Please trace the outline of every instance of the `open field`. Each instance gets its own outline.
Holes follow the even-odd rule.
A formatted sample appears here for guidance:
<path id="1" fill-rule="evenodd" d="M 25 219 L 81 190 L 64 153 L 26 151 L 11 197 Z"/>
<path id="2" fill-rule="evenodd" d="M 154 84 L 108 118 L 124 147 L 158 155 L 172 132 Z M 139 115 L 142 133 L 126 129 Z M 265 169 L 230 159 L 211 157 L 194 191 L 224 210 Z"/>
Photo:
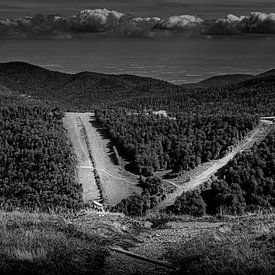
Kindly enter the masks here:
<path id="1" fill-rule="evenodd" d="M 84 201 L 87 201 L 98 198 L 99 192 L 95 179 L 95 169 L 100 181 L 100 187 L 106 204 L 112 206 L 129 196 L 135 192 L 139 193 L 141 189 L 136 186 L 137 182 L 137 178 L 130 177 L 120 166 L 114 164 L 111 157 L 112 153 L 110 149 L 110 140 L 104 137 L 95 126 L 95 122 L 94 113 L 66 113 L 64 124 L 68 132 L 69 137 L 72 143 L 77 158 L 79 179 L 83 186 L 84 195 Z"/>
<path id="2" fill-rule="evenodd" d="M 184 192 L 194 189 L 201 185 L 211 178 L 217 171 L 223 167 L 239 153 L 243 151 L 251 148 L 254 144 L 254 143 L 259 142 L 264 139 L 271 130 L 273 128 L 272 124 L 266 123 L 262 120 L 259 125 L 252 131 L 235 147 L 224 157 L 218 160 L 212 161 L 211 160 L 210 165 L 206 165 L 199 167 L 200 174 L 194 173 L 195 177 L 191 178 L 191 180 L 181 185 L 179 185 L 172 180 L 171 183 L 172 184 L 179 187 L 172 193 L 167 195 L 166 199 L 160 203 L 157 207 L 157 209 L 162 209 L 173 204 L 178 196 L 179 196 Z"/>

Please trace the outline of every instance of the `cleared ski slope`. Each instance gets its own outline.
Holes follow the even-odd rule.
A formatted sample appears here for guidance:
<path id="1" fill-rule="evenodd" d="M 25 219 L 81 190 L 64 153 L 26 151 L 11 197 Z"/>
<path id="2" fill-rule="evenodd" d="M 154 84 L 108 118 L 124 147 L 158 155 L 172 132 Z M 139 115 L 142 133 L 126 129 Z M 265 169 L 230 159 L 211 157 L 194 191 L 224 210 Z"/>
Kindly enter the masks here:
<path id="1" fill-rule="evenodd" d="M 155 209 L 161 210 L 171 205 L 173 205 L 177 197 L 181 195 L 184 192 L 195 189 L 207 181 L 213 175 L 220 169 L 223 167 L 239 153 L 252 147 L 254 143 L 263 140 L 266 136 L 272 129 L 272 124 L 268 123 L 263 120 L 261 120 L 260 124 L 245 137 L 237 146 L 233 148 L 231 152 L 224 157 L 220 159 L 205 171 L 193 179 L 179 187 L 172 193 L 167 195 L 166 199 L 159 204 Z"/>
<path id="2" fill-rule="evenodd" d="M 78 178 L 83 187 L 83 198 L 85 203 L 91 200 L 100 200 L 100 193 L 102 193 L 106 204 L 111 206 L 116 204 L 125 198 L 126 198 L 135 192 L 140 194 L 140 188 L 136 186 L 138 180 L 128 177 L 127 175 L 120 166 L 113 163 L 110 156 L 112 153 L 109 145 L 110 141 L 100 134 L 100 133 L 94 125 L 95 120 L 94 113 L 72 113 L 66 112 L 64 120 L 64 125 L 68 132 L 68 135 L 73 147 L 77 160 Z M 101 192 L 99 190 L 95 180 L 95 169 L 98 176 L 99 176 Z"/>

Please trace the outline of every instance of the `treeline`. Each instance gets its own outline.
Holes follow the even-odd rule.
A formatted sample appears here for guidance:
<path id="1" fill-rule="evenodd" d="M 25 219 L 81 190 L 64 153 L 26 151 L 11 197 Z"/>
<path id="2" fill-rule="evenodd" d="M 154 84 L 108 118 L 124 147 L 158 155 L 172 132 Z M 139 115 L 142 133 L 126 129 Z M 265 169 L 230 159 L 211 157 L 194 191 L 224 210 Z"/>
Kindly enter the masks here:
<path id="1" fill-rule="evenodd" d="M 65 131 L 62 126 L 62 112 L 58 109 L 53 110 L 33 100 L 27 100 L 20 97 L 4 95 L 0 93 L 0 207 L 3 209 L 13 209 L 18 208 L 46 210 L 60 208 L 79 208 L 82 204 L 82 188 L 75 180 L 75 169 L 74 157 L 70 146 L 68 143 Z"/>
<path id="2" fill-rule="evenodd" d="M 69 74 L 51 71 L 30 64 L 19 62 L 12 62 L 10 63 L 0 63 L 0 83 L 19 94 L 24 94 L 26 93 L 34 98 L 40 99 L 48 102 L 66 110 L 81 111 L 87 111 L 95 108 L 116 107 L 124 107 L 135 110 L 151 109 L 155 110 L 164 109 L 171 113 L 176 114 L 182 113 L 187 114 L 205 115 L 214 114 L 212 115 L 251 114 L 268 115 L 274 113 L 275 109 L 274 99 L 275 79 L 274 74 L 264 74 L 257 77 L 249 76 L 229 76 L 217 77 L 218 83 L 210 79 L 203 82 L 192 85 L 177 86 L 167 82 L 151 78 L 142 77 L 131 75 L 110 75 L 97 73 L 85 72 L 74 74 Z"/>
<path id="3" fill-rule="evenodd" d="M 171 169 L 175 172 L 182 172 L 192 169 L 201 163 L 222 157 L 258 123 L 259 115 L 275 115 L 275 78 L 273 74 L 246 79 L 231 80 L 224 85 L 201 85 L 178 86 L 159 80 L 127 75 L 109 75 L 85 72 L 76 74 L 69 74 L 54 72 L 25 63 L 15 62 L 0 64 L 0 83 L 18 94 L 28 94 L 31 98 L 45 101 L 64 110 L 85 111 L 98 108 L 96 115 L 99 122 L 108 129 L 118 151 L 129 159 L 133 170 L 145 176 L 152 176 L 153 172 L 163 169 Z M 38 207 L 61 205 L 76 207 L 81 203 L 81 187 L 75 183 L 72 166 L 72 155 L 61 124 L 61 114 L 59 110 L 52 111 L 33 100 L 25 100 L 20 95 L 20 99 L 29 105 L 14 103 L 19 100 L 11 95 L 7 101 L 1 99 L 1 153 L 1 189 L 0 196 L 2 204 L 15 206 L 21 204 Z M 165 109 L 169 114 L 168 118 L 147 114 L 148 110 L 160 110 Z"/>
<path id="4" fill-rule="evenodd" d="M 106 106 L 118 101 L 118 99 L 124 99 L 145 96 L 152 94 L 164 94 L 169 91 L 174 91 L 182 88 L 160 80 L 132 75 L 115 75 L 90 72 L 82 72 L 74 74 L 69 74 L 52 71 L 26 63 L 20 62 L 11 62 L 9 63 L 0 63 L 0 83 L 18 94 L 27 94 L 37 99 L 49 102 L 51 104 L 65 110 L 80 111 L 86 111 L 96 107 Z"/>
<path id="5" fill-rule="evenodd" d="M 133 114 L 125 109 L 105 109 L 96 111 L 96 116 L 97 120 L 102 126 L 107 128 L 113 141 L 116 145 L 119 151 L 131 161 L 131 168 L 137 173 L 149 176 L 155 171 L 163 169 L 171 169 L 175 172 L 183 172 L 194 168 L 200 164 L 214 159 L 218 159 L 225 155 L 231 147 L 237 144 L 258 122 L 257 116 L 248 115 L 238 116 L 182 116 L 178 115 L 176 119 L 167 118 L 148 114 Z"/>
<path id="6" fill-rule="evenodd" d="M 259 145 L 255 145 L 251 150 L 242 152 L 229 162 L 217 181 L 213 182 L 210 190 L 202 193 L 202 195 L 208 206 L 208 211 L 213 212 L 221 211 L 236 214 L 245 211 L 253 211 L 262 208 L 269 208 L 275 206 L 275 131 L 272 131 Z"/>
<path id="7" fill-rule="evenodd" d="M 274 92 L 275 86 L 275 76 L 268 76 L 270 77 L 253 78 L 248 80 L 233 84 L 219 87 L 215 86 L 211 88 L 203 88 L 199 86 L 184 87 L 172 90 L 168 88 L 167 93 L 156 93 L 152 92 L 149 96 L 131 97 L 114 102 L 111 106 L 116 107 L 123 107 L 136 110 L 155 110 L 164 109 L 169 112 L 174 116 L 181 113 L 185 115 L 188 114 L 192 114 L 204 116 L 209 115 L 239 115 L 246 114 L 271 115 L 275 113 L 275 96 Z"/>
<path id="8" fill-rule="evenodd" d="M 228 164 L 222 172 L 218 175 L 218 179 L 211 184 L 211 188 L 204 190 L 200 193 L 194 192 L 183 193 L 176 201 L 174 206 L 168 210 L 177 214 L 181 214 L 185 213 L 189 214 L 202 215 L 206 213 L 213 214 L 241 214 L 247 211 L 253 211 L 263 209 L 270 209 L 275 206 L 275 131 L 273 130 L 259 145 L 255 145 L 251 150 L 245 151 L 239 154 L 231 161 Z"/>

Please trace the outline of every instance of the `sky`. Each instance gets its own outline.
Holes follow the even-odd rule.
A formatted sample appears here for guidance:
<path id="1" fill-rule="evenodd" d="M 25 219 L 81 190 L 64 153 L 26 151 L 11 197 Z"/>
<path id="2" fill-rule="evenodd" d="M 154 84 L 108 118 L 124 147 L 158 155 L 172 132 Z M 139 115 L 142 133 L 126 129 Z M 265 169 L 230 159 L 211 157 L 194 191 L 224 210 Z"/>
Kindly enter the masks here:
<path id="1" fill-rule="evenodd" d="M 275 0 L 96 0 L 28 0 L 0 0 L 0 18 L 14 17 L 21 17 L 35 14 L 36 13 L 61 13 L 64 15 L 69 15 L 77 13 L 79 10 L 89 8 L 93 9 L 98 8 L 106 8 L 131 13 L 137 16 L 166 16 L 184 14 L 198 14 L 210 18 L 224 17 L 226 15 L 230 13 L 238 15 L 245 15 L 251 11 L 271 12 L 275 12 Z"/>
<path id="2" fill-rule="evenodd" d="M 216 24 L 205 19 L 213 19 L 222 18 L 229 14 L 233 14 L 237 16 L 247 15 L 251 12 L 275 13 L 275 0 L 0 0 L 0 19 L 32 16 L 38 13 L 49 14 L 55 14 L 60 13 L 67 18 L 77 14 L 80 10 L 87 9 L 105 8 L 131 14 L 135 17 L 150 17 L 157 16 L 166 20 L 171 15 L 198 15 L 210 25 L 199 29 L 204 31 L 201 36 L 196 27 L 190 31 L 186 31 L 184 23 L 181 32 L 169 32 L 169 28 L 154 29 L 151 33 L 151 26 L 148 32 L 146 24 L 136 25 L 129 21 L 127 26 L 123 20 L 117 36 L 101 34 L 83 34 L 75 29 L 58 33 L 53 37 L 44 36 L 34 37 L 26 35 L 27 40 L 18 29 L 13 30 L 13 20 L 2 20 L 2 30 L 3 37 L 1 37 L 1 19 L 0 23 L 0 62 L 23 61 L 66 72 L 93 71 L 108 73 L 128 73 L 159 78 L 176 83 L 182 83 L 198 81 L 217 74 L 240 73 L 251 73 L 256 74 L 273 68 L 275 63 L 275 23 L 274 16 L 268 22 L 261 20 L 247 20 L 249 28 L 245 25 L 245 35 L 243 31 L 243 25 L 234 21 L 228 25 L 228 20 L 223 23 Z M 42 34 L 45 30 L 43 24 L 41 28 L 39 24 L 27 29 L 23 23 L 25 32 Z M 11 37 L 20 39 L 5 39 L 5 28 L 11 26 Z M 28 20 L 21 19 L 16 21 L 24 22 Z M 191 16 L 192 20 L 197 16 Z"/>

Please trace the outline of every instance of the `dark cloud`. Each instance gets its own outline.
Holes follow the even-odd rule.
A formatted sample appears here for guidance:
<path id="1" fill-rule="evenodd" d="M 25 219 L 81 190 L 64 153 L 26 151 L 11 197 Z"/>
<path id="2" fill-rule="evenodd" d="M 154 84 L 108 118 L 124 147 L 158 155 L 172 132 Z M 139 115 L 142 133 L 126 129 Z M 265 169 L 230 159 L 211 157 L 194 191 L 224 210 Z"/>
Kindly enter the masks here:
<path id="1" fill-rule="evenodd" d="M 110 10 L 120 10 L 125 12 L 134 14 L 136 16 L 149 17 L 158 16 L 165 18 L 177 14 L 199 14 L 209 19 L 213 19 L 223 17 L 229 13 L 233 13 L 237 15 L 246 14 L 250 11 L 275 12 L 275 0 L 189 0 L 108 0 L 102 0 L 98 1 L 86 0 L 1 0 L 0 9 L 0 17 L 11 18 L 22 17 L 42 12 L 46 14 L 58 12 L 67 16 L 88 8 L 93 9 L 104 7 Z"/>

